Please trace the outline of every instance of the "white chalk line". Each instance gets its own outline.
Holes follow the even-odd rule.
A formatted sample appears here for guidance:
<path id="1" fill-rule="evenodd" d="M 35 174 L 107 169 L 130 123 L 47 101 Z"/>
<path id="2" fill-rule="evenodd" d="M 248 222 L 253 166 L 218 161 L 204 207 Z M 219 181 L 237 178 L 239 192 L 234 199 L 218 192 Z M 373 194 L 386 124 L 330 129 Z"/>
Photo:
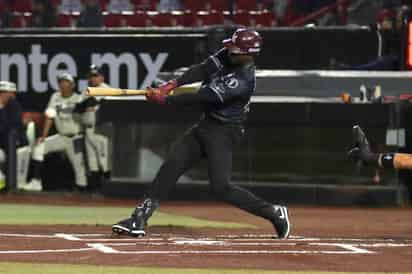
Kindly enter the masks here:
<path id="1" fill-rule="evenodd" d="M 48 253 L 62 253 L 79 252 L 90 251 L 94 249 L 92 248 L 77 248 L 75 249 L 56 249 L 36 250 L 10 250 L 0 251 L 0 254 L 29 254 Z"/>
<path id="2" fill-rule="evenodd" d="M 44 234 L 29 234 L 7 233 L 0 233 L 0 237 L 15 237 L 38 238 L 61 238 L 72 241 L 102 242 L 105 241 L 154 241 L 175 240 L 194 240 L 193 236 L 187 237 L 172 237 L 166 238 L 159 234 L 151 234 L 155 237 L 145 238 L 92 238 L 86 238 L 89 237 L 101 237 L 108 236 L 108 234 L 72 234 L 66 233 Z M 297 242 L 302 241 L 306 242 L 315 241 L 327 241 L 350 242 L 373 242 L 377 243 L 394 242 L 412 242 L 412 239 L 372 238 L 332 238 L 309 237 L 305 238 L 304 236 L 292 236 L 286 240 L 287 241 L 295 241 Z M 285 241 L 275 238 L 270 234 L 254 234 L 232 235 L 218 235 L 214 237 L 200 237 L 195 239 L 198 240 L 213 240 L 217 241 L 221 240 L 246 241 L 260 242 L 269 241 Z"/>
<path id="3" fill-rule="evenodd" d="M 342 238 L 305 238 L 301 236 L 295 236 L 288 240 L 266 239 L 262 238 L 262 235 L 253 235 L 260 239 L 253 239 L 252 234 L 236 235 L 222 235 L 212 238 L 207 237 L 199 238 L 183 237 L 157 238 L 127 238 L 123 239 L 113 238 L 84 238 L 87 237 L 103 237 L 107 235 L 103 234 L 78 234 L 56 233 L 52 235 L 5 233 L 0 233 L 0 237 L 16 237 L 31 238 L 64 239 L 70 241 L 78 241 L 87 242 L 88 248 L 64 249 L 28 250 L 0 250 L 0 254 L 19 254 L 52 253 L 77 252 L 96 250 L 106 254 L 135 254 L 139 255 L 150 254 L 247 254 L 337 254 L 372 254 L 376 252 L 364 248 L 397 247 L 412 247 L 412 244 L 404 243 L 393 243 L 401 240 L 389 239 L 364 239 Z M 117 250 L 111 247 L 132 246 L 142 245 L 151 246 L 185 245 L 188 246 L 290 246 L 298 246 L 301 240 L 310 241 L 330 241 L 334 240 L 341 241 L 351 241 L 356 243 L 309 243 L 305 246 L 325 246 L 341 248 L 345 250 L 174 250 L 170 251 L 162 250 L 155 251 L 151 250 L 143 250 L 131 251 Z M 358 243 L 359 241 L 371 242 L 375 240 L 375 243 Z M 225 237 L 226 241 L 222 239 Z"/>

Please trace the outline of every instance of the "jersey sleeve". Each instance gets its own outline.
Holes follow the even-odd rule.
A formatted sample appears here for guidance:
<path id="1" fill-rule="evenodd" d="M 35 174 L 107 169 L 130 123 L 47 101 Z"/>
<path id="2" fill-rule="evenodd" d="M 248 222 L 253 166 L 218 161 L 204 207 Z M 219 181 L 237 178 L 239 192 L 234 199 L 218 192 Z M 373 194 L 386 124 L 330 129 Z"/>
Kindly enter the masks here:
<path id="1" fill-rule="evenodd" d="M 217 80 L 212 81 L 203 92 L 213 92 L 219 99 L 220 103 L 226 103 L 234 98 L 248 95 L 249 89 L 246 81 L 239 79 L 235 77 L 229 77 L 221 81 Z"/>

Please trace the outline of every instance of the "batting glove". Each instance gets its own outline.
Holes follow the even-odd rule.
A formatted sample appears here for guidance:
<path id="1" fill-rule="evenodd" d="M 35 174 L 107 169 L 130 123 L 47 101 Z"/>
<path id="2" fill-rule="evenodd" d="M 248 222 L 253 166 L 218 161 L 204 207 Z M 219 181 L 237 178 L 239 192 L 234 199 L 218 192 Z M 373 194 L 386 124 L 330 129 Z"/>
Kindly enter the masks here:
<path id="1" fill-rule="evenodd" d="M 165 95 L 158 89 L 154 89 L 149 87 L 148 89 L 147 87 L 146 99 L 147 101 L 152 102 L 158 104 L 164 105 L 166 102 Z"/>
<path id="2" fill-rule="evenodd" d="M 159 86 L 158 89 L 162 94 L 163 95 L 168 95 L 171 91 L 177 87 L 177 81 L 175 80 L 171 80 L 166 83 Z"/>

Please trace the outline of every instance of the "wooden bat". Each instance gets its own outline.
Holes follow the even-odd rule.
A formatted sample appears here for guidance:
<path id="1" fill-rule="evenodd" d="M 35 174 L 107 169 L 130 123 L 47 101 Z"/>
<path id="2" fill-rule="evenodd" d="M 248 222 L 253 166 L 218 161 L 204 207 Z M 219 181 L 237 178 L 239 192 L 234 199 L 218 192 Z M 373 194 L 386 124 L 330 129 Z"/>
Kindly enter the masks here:
<path id="1" fill-rule="evenodd" d="M 147 92 L 147 90 L 122 89 L 116 88 L 106 88 L 88 87 L 86 91 L 88 95 L 93 96 L 124 96 L 141 95 L 145 95 Z M 180 87 L 175 89 L 174 92 L 192 92 L 197 91 L 200 85 L 196 84 L 192 85 L 189 85 Z"/>
<path id="2" fill-rule="evenodd" d="M 145 95 L 147 92 L 147 90 L 138 90 L 126 89 L 110 88 L 106 88 L 88 87 L 87 90 L 87 94 L 91 96 L 116 96 Z"/>

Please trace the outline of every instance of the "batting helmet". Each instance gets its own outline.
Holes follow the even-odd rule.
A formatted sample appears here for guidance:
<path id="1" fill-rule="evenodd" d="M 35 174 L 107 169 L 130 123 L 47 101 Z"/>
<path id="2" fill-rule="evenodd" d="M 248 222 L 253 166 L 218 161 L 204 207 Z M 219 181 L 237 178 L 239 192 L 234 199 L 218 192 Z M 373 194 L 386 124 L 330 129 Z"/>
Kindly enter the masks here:
<path id="1" fill-rule="evenodd" d="M 256 31 L 249 30 L 244 28 L 240 28 L 235 31 L 231 38 L 223 40 L 224 47 L 230 49 L 232 53 L 237 54 L 259 54 L 263 40 L 259 33 Z"/>

